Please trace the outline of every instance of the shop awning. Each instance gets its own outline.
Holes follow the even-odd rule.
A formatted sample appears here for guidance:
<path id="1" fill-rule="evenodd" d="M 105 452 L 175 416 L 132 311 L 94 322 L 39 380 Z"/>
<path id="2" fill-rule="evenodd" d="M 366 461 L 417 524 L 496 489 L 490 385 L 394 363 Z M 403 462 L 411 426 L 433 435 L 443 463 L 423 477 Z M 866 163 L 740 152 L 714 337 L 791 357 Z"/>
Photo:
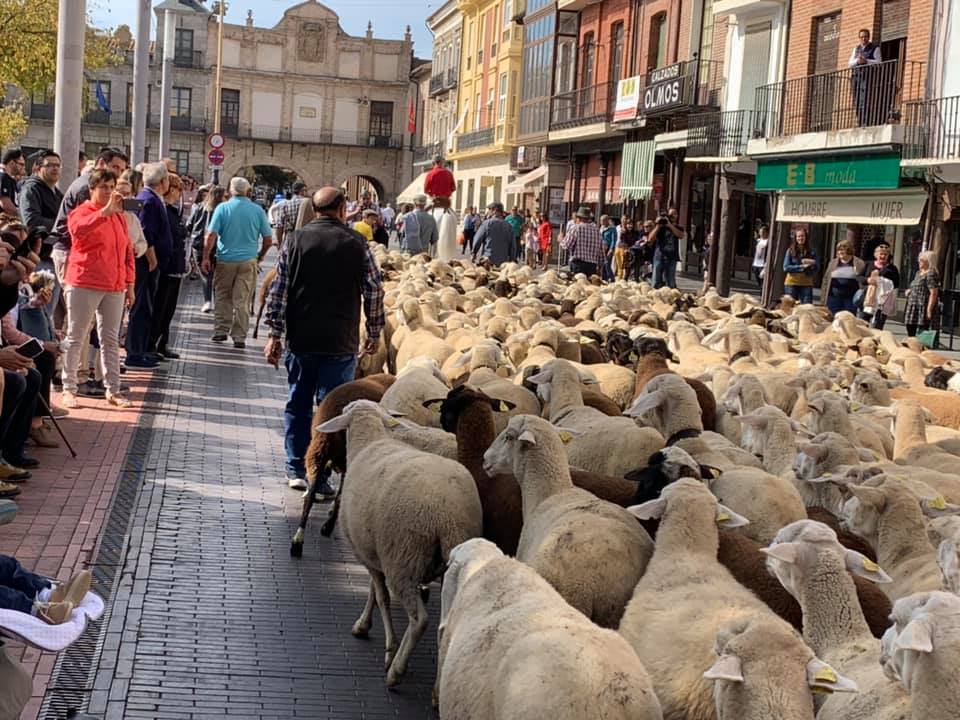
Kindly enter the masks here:
<path id="1" fill-rule="evenodd" d="M 424 194 L 424 186 L 427 173 L 423 172 L 418 175 L 397 197 L 397 202 L 405 202 L 412 203 L 417 195 Z"/>
<path id="2" fill-rule="evenodd" d="M 543 165 L 518 177 L 504 188 L 505 193 L 520 194 L 528 192 L 532 192 L 542 187 L 544 178 L 548 169 L 546 165 Z"/>
<path id="3" fill-rule="evenodd" d="M 622 156 L 620 196 L 624 199 L 633 199 L 644 200 L 651 197 L 653 189 L 653 176 L 655 153 L 655 144 L 653 140 L 645 141 L 624 143 Z"/>
<path id="4" fill-rule="evenodd" d="M 913 226 L 919 224 L 927 201 L 927 192 L 910 189 L 884 192 L 807 192 L 783 193 L 779 196 L 776 220 L 780 222 L 819 223 L 843 223 L 874 225 Z"/>
<path id="5" fill-rule="evenodd" d="M 662 152 L 666 151 L 686 148 L 688 144 L 688 130 L 687 129 L 659 134 L 654 137 L 655 148 L 657 152 Z"/>

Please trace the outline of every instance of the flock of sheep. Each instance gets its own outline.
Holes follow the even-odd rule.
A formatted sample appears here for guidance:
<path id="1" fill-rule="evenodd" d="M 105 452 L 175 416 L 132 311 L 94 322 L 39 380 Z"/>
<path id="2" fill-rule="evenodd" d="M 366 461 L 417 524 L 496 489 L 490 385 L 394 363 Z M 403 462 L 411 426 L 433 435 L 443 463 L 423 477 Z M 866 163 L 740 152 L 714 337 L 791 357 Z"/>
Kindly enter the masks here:
<path id="1" fill-rule="evenodd" d="M 868 327 L 850 314 L 789 304 L 768 312 L 748 296 L 691 295 L 622 281 L 611 284 L 508 264 L 499 270 L 376 249 L 385 280 L 388 321 L 379 353 L 364 358 L 356 380 L 330 393 L 318 408 L 308 464 L 311 480 L 327 464 L 342 475 L 341 488 L 322 533 L 329 536 L 336 521 L 370 576 L 369 595 L 352 634 L 368 635 L 375 606 L 384 625 L 386 685 L 398 684 L 428 626 L 427 585 L 442 579 L 435 702 L 442 718 L 488 720 L 509 718 L 679 720 L 944 720 L 960 717 L 960 428 L 959 378 L 946 358 Z M 399 642 L 391 620 L 390 601 L 402 604 L 409 622 Z M 291 553 L 300 554 L 313 495 L 309 491 Z"/>

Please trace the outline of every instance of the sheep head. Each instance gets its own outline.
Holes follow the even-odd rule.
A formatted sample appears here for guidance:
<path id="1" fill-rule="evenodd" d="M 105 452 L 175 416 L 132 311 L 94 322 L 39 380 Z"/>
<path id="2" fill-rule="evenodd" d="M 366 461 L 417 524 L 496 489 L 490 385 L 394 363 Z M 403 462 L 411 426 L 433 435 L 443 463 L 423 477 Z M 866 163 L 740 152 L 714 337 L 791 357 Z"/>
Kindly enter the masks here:
<path id="1" fill-rule="evenodd" d="M 447 432 L 456 433 L 458 420 L 464 411 L 474 404 L 481 403 L 488 406 L 494 412 L 509 412 L 515 408 L 515 403 L 490 397 L 478 389 L 467 385 L 463 385 L 450 391 L 446 398 L 427 400 L 423 402 L 424 407 L 430 408 L 439 406 L 441 426 Z"/>
<path id="2" fill-rule="evenodd" d="M 534 456 L 534 472 L 550 472 L 552 468 L 544 467 L 553 464 L 559 470 L 569 475 L 562 433 L 571 437 L 581 434 L 576 431 L 555 427 L 546 420 L 530 415 L 517 415 L 510 419 L 507 427 L 494 441 L 484 454 L 483 466 L 484 472 L 491 476 L 511 473 L 519 479 L 525 477 L 528 461 Z"/>
<path id="3" fill-rule="evenodd" d="M 661 338 L 651 337 L 639 337 L 634 343 L 634 351 L 639 358 L 642 358 L 653 355 L 658 355 L 664 359 L 678 364 L 680 361 L 670 350 L 665 340 Z"/>
<path id="4" fill-rule="evenodd" d="M 646 467 L 628 472 L 624 478 L 637 484 L 637 490 L 633 500 L 637 503 L 642 503 L 659 498 L 664 488 L 683 477 L 699 480 L 714 477 L 714 469 L 699 465 L 684 449 L 674 446 L 668 446 L 653 454 L 649 459 Z"/>
<path id="5" fill-rule="evenodd" d="M 698 480 L 689 478 L 681 478 L 665 487 L 658 498 L 628 507 L 628 511 L 640 520 L 651 520 L 667 518 L 674 512 L 688 516 L 694 516 L 705 523 L 711 515 L 719 527 L 736 528 L 749 524 L 749 520 L 719 503 L 716 498 L 704 484 Z"/>
<path id="6" fill-rule="evenodd" d="M 650 380 L 625 414 L 638 420 L 641 425 L 654 428 L 665 438 L 669 438 L 678 432 L 685 430 L 703 431 L 701 411 L 695 392 L 682 376 L 671 373 L 656 376 Z"/>
<path id="7" fill-rule="evenodd" d="M 881 662 L 888 677 L 898 678 L 906 691 L 911 694 L 915 687 L 915 682 L 924 672 L 929 658 L 944 647 L 956 647 L 960 622 L 960 597 L 947 592 L 934 591 L 917 593 L 900 599 L 895 603 L 890 618 L 895 622 L 883 637 Z M 925 698 L 915 695 L 914 708 Z"/>

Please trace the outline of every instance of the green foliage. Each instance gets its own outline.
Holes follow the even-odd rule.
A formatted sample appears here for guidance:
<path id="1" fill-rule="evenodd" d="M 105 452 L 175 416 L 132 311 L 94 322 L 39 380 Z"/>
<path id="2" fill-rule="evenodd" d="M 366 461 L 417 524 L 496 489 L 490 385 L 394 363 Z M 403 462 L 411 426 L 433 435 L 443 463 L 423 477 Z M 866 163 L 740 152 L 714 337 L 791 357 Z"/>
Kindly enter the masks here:
<path id="1" fill-rule="evenodd" d="M 27 121 L 19 105 L 14 105 L 10 106 L 0 106 L 0 147 L 5 147 L 13 145 L 20 137 L 26 133 L 27 127 Z"/>

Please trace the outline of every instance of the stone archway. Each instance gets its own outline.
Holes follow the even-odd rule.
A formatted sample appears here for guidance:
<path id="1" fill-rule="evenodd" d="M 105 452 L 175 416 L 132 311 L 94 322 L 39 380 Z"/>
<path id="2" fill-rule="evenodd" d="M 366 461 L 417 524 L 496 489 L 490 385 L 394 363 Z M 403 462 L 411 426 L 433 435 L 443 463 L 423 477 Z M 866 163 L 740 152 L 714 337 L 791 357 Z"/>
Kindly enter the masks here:
<path id="1" fill-rule="evenodd" d="M 312 173 L 308 172 L 308 168 L 299 164 L 295 159 L 291 162 L 287 162 L 276 157 L 270 156 L 259 156 L 253 155 L 230 158 L 221 170 L 220 184 L 226 186 L 231 178 L 235 176 L 244 168 L 256 166 L 271 166 L 291 171 L 301 178 L 308 187 L 315 187 L 319 184 Z"/>
<path id="2" fill-rule="evenodd" d="M 384 204 L 388 199 L 384 185 L 379 179 L 374 176 L 366 174 L 354 174 L 348 176 L 339 182 L 336 187 L 344 188 L 348 196 L 352 199 L 356 199 L 362 190 L 368 190 L 374 195 L 373 200 L 379 204 Z"/>

